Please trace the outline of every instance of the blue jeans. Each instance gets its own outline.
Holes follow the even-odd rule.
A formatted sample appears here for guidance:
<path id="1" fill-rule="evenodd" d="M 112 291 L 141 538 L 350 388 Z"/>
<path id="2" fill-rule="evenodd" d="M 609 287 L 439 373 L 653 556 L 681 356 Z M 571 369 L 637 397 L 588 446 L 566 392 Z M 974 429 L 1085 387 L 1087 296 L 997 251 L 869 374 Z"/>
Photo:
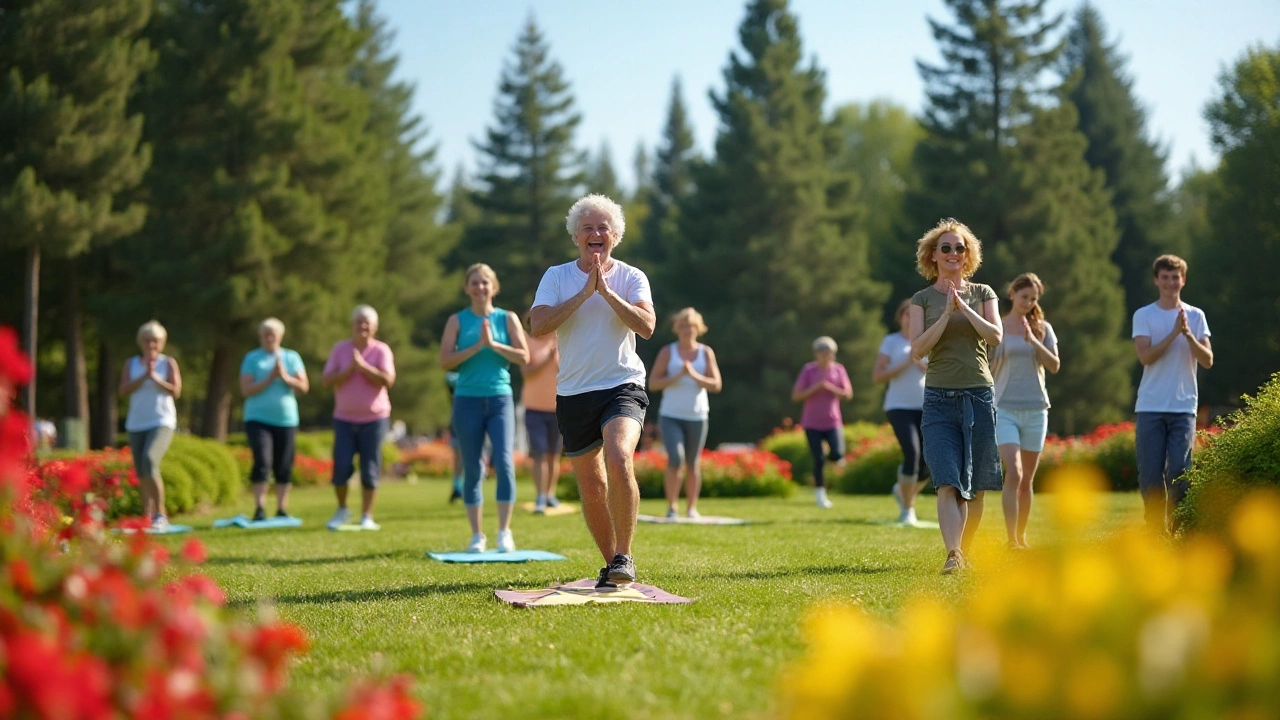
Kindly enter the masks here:
<path id="1" fill-rule="evenodd" d="M 956 487 L 963 499 L 972 500 L 977 492 L 1002 490 L 1003 480 L 996 439 L 996 416 L 992 388 L 948 389 L 927 387 L 925 391 L 922 420 L 925 461 L 930 469 L 935 489 L 945 485 Z"/>
<path id="2" fill-rule="evenodd" d="M 500 503 L 514 503 L 516 490 L 513 462 L 513 445 L 515 433 L 514 399 L 509 394 L 483 397 L 454 396 L 452 422 L 460 446 L 464 475 L 463 499 L 466 506 L 473 507 L 481 505 L 483 501 L 480 486 L 483 476 L 482 454 L 486 434 L 492 443 L 492 461 L 497 477 L 496 501 Z"/>
<path id="3" fill-rule="evenodd" d="M 336 486 L 347 486 L 354 468 L 354 455 L 359 454 L 361 483 L 364 488 L 373 489 L 377 487 L 381 468 L 381 447 L 388 429 L 389 420 L 385 418 L 365 423 L 355 423 L 334 419 L 333 475 L 332 483 Z"/>
<path id="4" fill-rule="evenodd" d="M 1135 438 L 1140 490 L 1145 496 L 1150 490 L 1167 492 L 1169 501 L 1176 505 L 1184 498 L 1188 489 L 1188 482 L 1181 477 L 1191 464 L 1195 433 L 1195 415 L 1188 413 L 1138 412 L 1136 416 Z"/>

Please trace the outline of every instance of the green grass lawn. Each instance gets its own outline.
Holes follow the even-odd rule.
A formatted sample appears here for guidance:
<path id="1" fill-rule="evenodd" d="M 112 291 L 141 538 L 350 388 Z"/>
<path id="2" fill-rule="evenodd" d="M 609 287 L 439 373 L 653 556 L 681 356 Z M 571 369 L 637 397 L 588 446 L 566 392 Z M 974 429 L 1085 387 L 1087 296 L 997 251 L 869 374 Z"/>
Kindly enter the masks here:
<path id="1" fill-rule="evenodd" d="M 703 513 L 748 518 L 752 525 L 709 527 L 640 524 L 634 551 L 641 581 L 699 600 L 691 606 L 616 605 L 515 610 L 492 597 L 495 588 L 532 589 L 595 575 L 602 563 L 580 516 L 538 517 L 518 510 L 513 527 L 518 548 L 551 550 L 569 557 L 567 562 L 451 566 L 424 558 L 426 550 L 463 550 L 470 534 L 461 505 L 448 506 L 446 481 L 385 484 L 376 513 L 382 532 L 332 533 L 323 527 L 334 507 L 330 489 L 295 490 L 290 510 L 306 520 L 302 529 L 196 531 L 210 551 L 206 571 L 227 591 L 234 607 L 253 613 L 263 604 L 309 631 L 314 647 L 296 666 L 292 682 L 305 690 L 330 693 L 353 677 L 377 671 L 410 672 L 432 718 L 654 717 L 659 718 L 751 717 L 774 709 L 778 674 L 803 651 L 798 621 L 809 608 L 823 600 L 856 601 L 875 614 L 889 616 L 909 596 L 922 592 L 956 597 L 971 579 L 938 576 L 944 557 L 938 530 L 896 528 L 876 523 L 896 514 L 889 497 L 834 496 L 834 510 L 816 509 L 807 490 L 789 499 L 710 499 L 699 504 Z M 1107 518 L 1109 526 L 1140 518 L 1137 495 L 1112 495 Z M 997 499 L 992 497 L 979 542 L 1003 543 L 1003 528 Z M 1040 498 L 1030 535 L 1033 542 L 1051 543 L 1045 519 L 1053 497 Z M 921 502 L 921 519 L 935 519 L 932 495 Z M 490 487 L 486 533 L 496 537 Z M 665 505 L 645 500 L 640 511 L 660 515 Z M 182 519 L 206 529 L 211 517 Z M 179 546 L 182 535 L 165 540 Z"/>

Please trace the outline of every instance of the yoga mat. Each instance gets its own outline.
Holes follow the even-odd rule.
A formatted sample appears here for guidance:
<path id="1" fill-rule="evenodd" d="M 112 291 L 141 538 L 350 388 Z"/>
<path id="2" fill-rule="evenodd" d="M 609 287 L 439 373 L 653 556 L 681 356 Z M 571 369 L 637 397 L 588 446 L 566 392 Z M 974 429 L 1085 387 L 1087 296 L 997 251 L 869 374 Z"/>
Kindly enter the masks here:
<path id="1" fill-rule="evenodd" d="M 492 549 L 482 553 L 456 552 L 429 552 L 428 556 L 433 559 L 448 563 L 521 563 L 535 561 L 556 561 L 567 560 L 564 556 L 541 550 L 520 550 L 504 553 Z"/>
<path id="2" fill-rule="evenodd" d="M 938 522 L 923 520 L 918 520 L 913 523 L 902 523 L 895 520 L 871 520 L 869 524 L 886 526 L 904 528 L 931 529 L 939 529 Z"/>
<path id="3" fill-rule="evenodd" d="M 577 505 L 569 503 L 563 503 L 558 507 L 547 507 L 544 514 L 547 516 L 553 516 L 577 514 L 580 508 Z M 523 510 L 532 513 L 536 510 L 536 504 L 533 502 L 524 502 L 519 506 Z"/>
<path id="4" fill-rule="evenodd" d="M 546 589 L 526 591 L 510 590 L 495 590 L 494 594 L 497 599 L 519 608 L 607 603 L 632 602 L 651 604 L 691 604 L 695 599 L 673 595 L 653 586 L 636 583 L 622 588 L 596 590 L 594 579 L 583 579 L 574 582 Z"/>
<path id="5" fill-rule="evenodd" d="M 380 527 L 367 529 L 362 527 L 359 523 L 347 523 L 331 529 L 337 531 L 346 532 L 376 531 L 381 529 Z"/>
<path id="6" fill-rule="evenodd" d="M 682 516 L 675 518 L 669 518 L 665 516 L 657 516 L 641 514 L 636 518 L 641 522 L 664 524 L 718 525 L 743 525 L 750 524 L 750 521 L 736 518 L 713 516 L 702 516 L 698 518 L 689 518 Z"/>
<path id="7" fill-rule="evenodd" d="M 158 530 L 148 527 L 143 529 L 143 533 L 157 535 L 178 534 L 190 532 L 194 529 L 188 525 L 183 525 L 171 524 L 164 530 Z M 137 533 L 137 529 L 133 528 L 113 528 L 112 533 L 133 534 Z"/>
<path id="8" fill-rule="evenodd" d="M 218 529 L 230 527 L 249 529 L 258 529 L 292 527 L 302 526 L 302 518 L 292 517 L 272 517 L 259 521 L 253 521 L 245 515 L 238 515 L 231 518 L 214 520 L 213 528 Z"/>

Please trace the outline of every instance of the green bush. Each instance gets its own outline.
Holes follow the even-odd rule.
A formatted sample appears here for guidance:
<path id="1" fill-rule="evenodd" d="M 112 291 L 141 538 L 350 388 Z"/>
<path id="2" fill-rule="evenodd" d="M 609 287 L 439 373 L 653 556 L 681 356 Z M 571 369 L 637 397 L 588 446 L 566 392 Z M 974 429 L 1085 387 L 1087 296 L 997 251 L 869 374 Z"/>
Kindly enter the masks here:
<path id="1" fill-rule="evenodd" d="M 760 448 L 776 455 L 791 464 L 791 476 L 794 482 L 800 484 L 811 484 L 813 466 L 806 437 L 803 429 L 795 429 L 790 431 L 776 432 L 763 440 L 760 444 Z M 888 426 L 861 421 L 843 426 L 846 450 L 854 448 L 864 441 L 892 433 Z"/>
<path id="2" fill-rule="evenodd" d="M 901 450 L 895 442 L 885 442 L 868 449 L 858 457 L 849 461 L 840 475 L 833 479 L 832 486 L 840 492 L 848 494 L 881 495 L 890 493 L 897 480 L 897 475 L 903 459 Z"/>
<path id="3" fill-rule="evenodd" d="M 1204 450 L 1200 451 L 1187 475 L 1190 483 L 1189 495 L 1176 511 L 1174 521 L 1180 533 L 1196 530 L 1219 532 L 1237 503 L 1247 493 L 1265 488 L 1276 489 L 1280 484 L 1280 373 L 1276 373 L 1259 390 L 1256 396 L 1244 398 L 1247 407 L 1232 414 L 1225 423 L 1227 429 L 1217 434 Z"/>
<path id="4" fill-rule="evenodd" d="M 173 514 L 187 512 L 201 506 L 225 503 L 235 498 L 246 476 L 241 474 L 240 465 L 231 449 L 217 441 L 186 435 L 176 435 L 161 463 L 161 473 L 165 487 L 166 511 Z"/>

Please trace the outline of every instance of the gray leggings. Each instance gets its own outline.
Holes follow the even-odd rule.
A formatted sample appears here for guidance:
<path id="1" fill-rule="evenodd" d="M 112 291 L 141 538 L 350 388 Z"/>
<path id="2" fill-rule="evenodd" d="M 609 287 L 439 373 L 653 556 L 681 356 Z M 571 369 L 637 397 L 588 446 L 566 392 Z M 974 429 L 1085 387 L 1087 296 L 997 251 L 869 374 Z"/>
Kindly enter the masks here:
<path id="1" fill-rule="evenodd" d="M 174 433 L 174 429 L 162 426 L 142 431 L 128 433 L 130 446 L 134 461 L 136 477 L 155 479 L 158 483 L 161 479 L 160 470 L 161 461 L 171 443 Z"/>
<path id="2" fill-rule="evenodd" d="M 706 442 L 709 424 L 707 419 L 697 420 L 684 420 L 663 416 L 659 417 L 659 429 L 668 457 L 668 467 L 674 469 L 686 463 L 686 453 L 691 463 L 698 458 Z"/>

